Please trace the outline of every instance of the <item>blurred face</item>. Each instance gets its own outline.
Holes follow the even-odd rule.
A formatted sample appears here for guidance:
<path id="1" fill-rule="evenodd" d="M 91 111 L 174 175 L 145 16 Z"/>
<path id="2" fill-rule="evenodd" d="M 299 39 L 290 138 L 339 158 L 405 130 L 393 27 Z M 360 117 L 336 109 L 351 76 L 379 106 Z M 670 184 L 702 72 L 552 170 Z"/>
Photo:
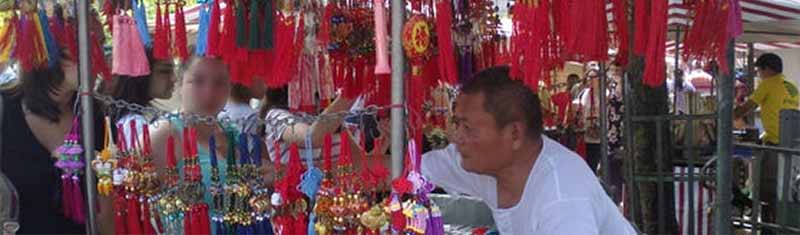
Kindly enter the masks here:
<path id="1" fill-rule="evenodd" d="M 70 92 L 78 90 L 78 69 L 77 64 L 73 61 L 66 59 L 61 60 L 61 67 L 64 74 L 64 80 L 61 86 L 61 91 L 65 91 Z"/>
<path id="2" fill-rule="evenodd" d="M 183 111 L 203 115 L 217 115 L 223 108 L 226 102 L 230 92 L 230 87 L 229 74 L 227 68 L 220 60 L 205 58 L 201 58 L 194 61 L 183 74 L 182 87 L 181 85 L 182 103 Z"/>
<path id="3" fill-rule="evenodd" d="M 776 73 L 770 69 L 765 67 L 759 67 L 757 66 L 756 68 L 757 76 L 762 79 L 768 78 L 773 76 L 777 74 Z"/>
<path id="4" fill-rule="evenodd" d="M 253 99 L 262 99 L 264 96 L 266 91 L 266 87 L 263 81 L 264 80 L 259 77 L 255 77 L 250 87 L 249 86 L 250 95 L 251 95 Z"/>
<path id="5" fill-rule="evenodd" d="M 152 76 L 151 76 L 149 92 L 151 97 L 158 99 L 169 99 L 173 93 L 175 82 L 176 77 L 174 71 L 174 67 L 172 63 L 167 61 L 160 61 L 155 63 L 152 69 Z"/>
<path id="6" fill-rule="evenodd" d="M 463 159 L 461 166 L 467 171 L 480 174 L 490 175 L 494 175 L 512 163 L 513 157 L 513 142 L 510 128 L 502 128 L 498 127 L 494 117 L 483 108 L 485 99 L 484 95 L 480 93 L 478 94 L 460 94 L 457 99 L 453 117 L 453 125 L 451 129 L 451 137 Z"/>

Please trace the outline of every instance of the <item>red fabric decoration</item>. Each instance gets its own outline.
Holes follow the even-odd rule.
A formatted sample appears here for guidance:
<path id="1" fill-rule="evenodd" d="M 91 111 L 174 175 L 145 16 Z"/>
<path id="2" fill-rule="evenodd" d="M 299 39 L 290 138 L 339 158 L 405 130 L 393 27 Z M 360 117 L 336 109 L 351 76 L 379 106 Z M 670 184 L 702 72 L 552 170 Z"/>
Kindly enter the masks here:
<path id="1" fill-rule="evenodd" d="M 183 8 L 184 3 L 180 2 L 182 3 L 177 3 L 176 7 L 176 11 L 174 15 L 175 19 L 175 50 L 176 56 L 182 60 L 182 61 L 186 61 L 189 57 L 187 46 L 187 38 L 185 18 Z"/>
<path id="2" fill-rule="evenodd" d="M 444 82 L 453 85 L 458 83 L 458 72 L 456 64 L 455 52 L 451 34 L 452 30 L 452 17 L 451 1 L 439 1 L 436 5 L 436 9 L 437 13 L 436 18 L 436 24 L 437 38 L 439 50 L 439 66 L 441 78 Z"/>
<path id="3" fill-rule="evenodd" d="M 666 50 L 666 39 L 668 2 L 659 0 L 651 2 L 649 30 L 649 34 L 647 40 L 647 51 L 645 55 L 645 59 L 644 84 L 651 87 L 657 87 L 663 84 L 666 78 L 665 56 Z"/>

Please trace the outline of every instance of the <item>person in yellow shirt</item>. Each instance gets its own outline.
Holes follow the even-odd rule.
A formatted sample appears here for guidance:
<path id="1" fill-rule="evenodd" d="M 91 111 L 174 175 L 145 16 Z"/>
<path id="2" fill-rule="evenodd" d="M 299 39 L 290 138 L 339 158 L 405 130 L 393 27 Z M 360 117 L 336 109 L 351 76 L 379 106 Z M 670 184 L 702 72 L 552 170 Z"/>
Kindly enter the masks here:
<path id="1" fill-rule="evenodd" d="M 786 79 L 782 73 L 783 69 L 781 58 L 773 53 L 768 53 L 760 56 L 755 65 L 761 82 L 745 104 L 738 107 L 735 111 L 736 117 L 742 117 L 750 113 L 757 107 L 761 108 L 760 116 L 765 130 L 760 139 L 766 144 L 777 145 L 780 143 L 779 123 L 781 110 L 790 109 L 797 110 L 800 106 L 800 96 L 798 96 L 798 89 L 794 82 Z"/>
<path id="2" fill-rule="evenodd" d="M 765 130 L 761 137 L 761 141 L 767 145 L 776 145 L 780 144 L 780 130 L 779 126 L 781 110 L 797 110 L 800 106 L 800 98 L 798 95 L 798 88 L 791 80 L 787 80 L 782 73 L 783 69 L 782 61 L 780 57 L 772 53 L 768 53 L 760 56 L 755 63 L 756 70 L 761 81 L 757 88 L 744 104 L 736 108 L 735 115 L 738 118 L 744 117 L 751 112 L 757 107 L 761 107 L 760 117 Z M 763 159 L 763 164 L 760 185 L 761 196 L 768 206 L 764 208 L 765 216 L 769 220 L 774 215 L 775 203 L 777 199 L 776 189 L 777 181 L 777 156 L 766 155 Z"/>

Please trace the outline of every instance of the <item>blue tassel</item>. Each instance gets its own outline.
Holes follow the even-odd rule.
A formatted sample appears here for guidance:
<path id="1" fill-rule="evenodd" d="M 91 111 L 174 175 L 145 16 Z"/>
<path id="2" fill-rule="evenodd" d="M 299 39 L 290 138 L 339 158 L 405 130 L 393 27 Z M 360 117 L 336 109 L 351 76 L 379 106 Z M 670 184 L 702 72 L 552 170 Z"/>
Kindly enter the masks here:
<path id="1" fill-rule="evenodd" d="M 239 164 L 244 165 L 244 164 L 248 164 L 249 160 L 248 141 L 248 135 L 244 133 L 243 133 L 241 134 L 240 135 L 239 143 L 240 155 L 240 160 Z"/>
<path id="2" fill-rule="evenodd" d="M 143 1 L 136 2 L 136 0 L 131 0 L 134 7 L 134 15 L 135 21 L 137 25 L 137 30 L 140 36 L 143 45 L 147 48 L 152 48 L 152 41 L 149 34 L 148 29 L 146 18 L 146 14 L 145 7 Z"/>
<path id="3" fill-rule="evenodd" d="M 309 216 L 309 219 L 307 231 L 307 235 L 316 235 L 315 226 L 314 228 L 316 218 L 316 214 L 312 212 Z"/>
<path id="4" fill-rule="evenodd" d="M 207 49 L 207 44 L 208 30 L 210 19 L 210 7 L 209 3 L 202 3 L 203 5 L 200 10 L 199 15 L 199 23 L 197 36 L 197 40 L 195 48 L 195 54 L 198 56 L 205 56 Z M 213 4 L 213 0 L 209 1 Z"/>
<path id="5" fill-rule="evenodd" d="M 265 228 L 265 234 L 269 235 L 273 235 L 274 234 L 274 230 L 272 226 L 271 221 L 267 219 L 264 220 L 263 224 Z"/>
<path id="6" fill-rule="evenodd" d="M 216 228 L 216 234 L 219 235 L 227 234 L 225 230 L 225 225 L 220 221 L 214 221 L 214 224 Z"/>
<path id="7" fill-rule="evenodd" d="M 261 141 L 256 141 L 260 139 L 255 135 L 252 135 L 252 139 L 256 140 L 253 144 L 253 153 L 251 156 L 252 160 L 251 162 L 256 165 L 257 168 L 260 168 L 262 163 L 261 160 Z"/>
<path id="8" fill-rule="evenodd" d="M 46 14 L 44 9 L 40 8 L 38 11 L 38 15 L 40 22 L 41 27 L 48 54 L 48 64 L 49 68 L 53 68 L 59 65 L 60 55 L 60 51 L 53 37 L 49 28 L 49 22 Z"/>

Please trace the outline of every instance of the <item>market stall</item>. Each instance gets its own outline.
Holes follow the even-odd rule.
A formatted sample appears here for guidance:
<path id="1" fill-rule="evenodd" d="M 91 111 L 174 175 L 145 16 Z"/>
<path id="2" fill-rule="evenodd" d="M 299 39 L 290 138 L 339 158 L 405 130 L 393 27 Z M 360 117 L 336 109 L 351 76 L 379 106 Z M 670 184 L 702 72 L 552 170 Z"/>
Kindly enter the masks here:
<path id="1" fill-rule="evenodd" d="M 566 92 L 564 75 L 594 69 L 599 72 L 599 90 L 605 91 L 612 75 L 606 73 L 610 67 L 624 68 L 625 103 L 634 103 L 633 94 L 662 94 L 667 73 L 663 64 L 685 60 L 714 61 L 719 67 L 716 82 L 718 104 L 714 113 L 671 116 L 660 113 L 635 112 L 626 104 L 625 134 L 630 163 L 637 162 L 630 156 L 651 155 L 659 159 L 655 177 L 659 195 L 692 198 L 685 203 L 658 197 L 659 213 L 676 206 L 681 214 L 645 214 L 646 219 L 659 218 L 658 229 L 643 227 L 645 232 L 666 232 L 667 220 L 675 221 L 682 231 L 727 233 L 730 208 L 720 202 L 715 209 L 716 226 L 710 226 L 711 215 L 699 213 L 709 207 L 711 194 L 695 181 L 694 152 L 684 152 L 690 165 L 679 169 L 663 161 L 668 148 L 662 134 L 671 132 L 671 120 L 716 119 L 718 170 L 715 200 L 729 201 L 731 140 L 730 116 L 732 95 L 733 54 L 739 47 L 732 42 L 766 42 L 755 48 L 795 47 L 800 39 L 795 30 L 770 26 L 777 23 L 791 25 L 799 11 L 783 2 L 743 1 L 715 1 L 684 3 L 680 1 L 570 1 L 398 1 L 296 1 L 211 0 L 192 5 L 182 1 L 104 1 L 98 9 L 85 0 L 78 0 L 73 10 L 75 18 L 61 34 L 55 33 L 46 4 L 28 0 L 3 9 L 11 13 L 0 27 L 0 62 L 14 57 L 25 71 L 58 61 L 59 50 L 54 42 L 66 36 L 73 45 L 70 52 L 79 58 L 81 125 L 74 125 L 59 155 L 65 212 L 75 222 L 85 222 L 88 234 L 98 233 L 96 211 L 92 209 L 100 197 L 114 200 L 116 234 L 329 234 L 334 233 L 381 234 L 391 231 L 418 234 L 443 234 L 454 226 L 491 227 L 491 217 L 459 218 L 455 209 L 473 209 L 487 213 L 476 201 L 429 195 L 435 189 L 420 173 L 422 145 L 445 137 L 450 90 L 471 77 L 475 72 L 497 65 L 510 65 L 513 76 L 543 97 Z M 369 115 L 391 119 L 391 166 L 386 168 L 378 154 L 368 154 L 364 137 L 359 152 L 332 153 L 331 134 L 326 137 L 318 160 L 313 151 L 300 151 L 297 143 L 284 147 L 226 128 L 223 138 L 198 139 L 195 126 L 225 124 L 232 121 L 206 115 L 174 112 L 139 106 L 92 92 L 91 81 L 119 75 L 134 76 L 150 74 L 146 53 L 150 49 L 156 59 L 190 62 L 194 57 L 219 59 L 229 68 L 231 83 L 247 86 L 260 82 L 271 88 L 288 87 L 290 110 L 310 115 L 278 121 L 292 128 L 298 122 L 314 122 Z M 111 122 L 106 121 L 104 131 L 94 130 L 93 99 L 101 100 L 108 108 L 137 110 L 156 120 L 182 120 L 188 127 L 166 141 L 164 150 L 151 147 L 149 129 L 131 125 L 132 134 L 114 136 Z M 596 125 L 576 124 L 581 138 L 589 130 L 601 130 L 600 149 L 602 170 L 609 169 L 608 113 L 599 112 Z M 317 114 L 338 96 L 363 100 L 363 107 L 344 112 Z M 647 224 L 639 213 L 638 189 L 628 191 L 629 219 L 638 224 Z M 634 142 L 634 126 L 652 122 L 657 133 L 635 141 L 653 140 L 651 145 Z M 665 186 L 661 171 L 674 171 L 688 177 L 686 185 Z M 104 30 L 109 31 L 113 62 L 106 66 L 99 44 Z M 562 119 L 566 112 L 546 98 L 547 119 Z M 155 165 L 154 152 L 167 153 L 166 166 Z M 596 108 L 591 98 L 591 109 L 607 110 L 608 100 L 600 98 Z M 204 160 L 198 143 L 207 141 L 210 158 Z M 261 156 L 285 154 L 290 158 L 268 162 Z M 92 142 L 94 133 L 105 133 L 105 143 Z M 630 169 L 626 173 L 634 185 L 639 174 Z M 145 9 L 151 9 L 155 3 L 155 17 L 149 19 Z M 310 133 L 302 146 L 315 146 Z M 89 22 L 98 19 L 103 23 L 99 31 Z M 264 124 L 277 121 L 259 117 L 255 123 Z M 573 103 L 570 97 L 559 102 L 563 108 Z M 33 34 L 31 44 L 18 40 Z M 647 148 L 648 154 L 634 153 L 636 148 Z M 610 175 L 603 171 L 600 178 L 609 183 Z M 685 136 L 694 136 L 690 125 Z M 227 146 L 224 156 L 216 150 Z M 102 144 L 103 152 L 91 151 Z M 551 123 L 554 129 L 562 128 L 559 123 Z M 342 130 L 340 139 L 350 138 Z M 460 208 L 440 208 L 457 204 Z"/>

